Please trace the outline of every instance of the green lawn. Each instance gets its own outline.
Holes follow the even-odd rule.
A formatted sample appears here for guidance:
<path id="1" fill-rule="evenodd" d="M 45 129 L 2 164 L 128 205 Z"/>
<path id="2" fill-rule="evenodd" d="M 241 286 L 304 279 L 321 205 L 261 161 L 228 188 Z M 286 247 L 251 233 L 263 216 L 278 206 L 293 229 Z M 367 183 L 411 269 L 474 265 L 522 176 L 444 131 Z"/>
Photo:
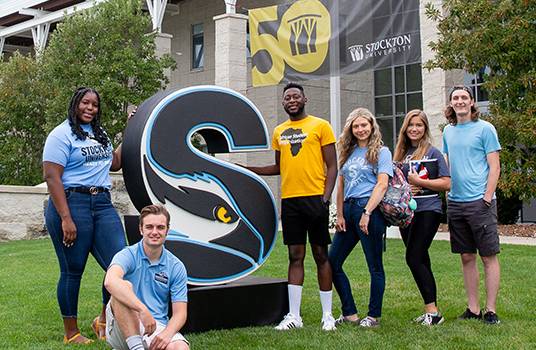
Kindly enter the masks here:
<path id="1" fill-rule="evenodd" d="M 502 320 L 499 326 L 489 326 L 476 321 L 458 321 L 454 318 L 466 307 L 458 256 L 450 253 L 448 242 L 434 242 L 432 249 L 432 261 L 438 285 L 439 305 L 447 321 L 438 327 L 430 328 L 412 324 L 411 319 L 422 312 L 422 303 L 415 284 L 404 261 L 403 243 L 399 240 L 388 240 L 385 262 L 387 281 L 381 328 L 366 331 L 346 324 L 330 334 L 320 331 L 320 308 L 314 263 L 309 253 L 306 264 L 306 277 L 302 307 L 302 315 L 305 325 L 303 329 L 283 333 L 274 331 L 271 327 L 246 328 L 187 335 L 194 349 L 350 349 L 406 348 L 415 349 L 438 348 L 459 349 L 463 348 L 518 349 L 536 349 L 536 286 L 534 275 L 536 271 L 536 247 L 503 245 L 501 254 L 502 282 L 497 311 Z M 62 349 L 62 327 L 55 295 L 58 267 L 51 242 L 47 239 L 0 243 L 0 349 Z M 79 311 L 79 320 L 83 332 L 94 337 L 89 326 L 100 307 L 100 285 L 103 273 L 91 257 L 82 282 Z M 362 316 L 368 302 L 368 273 L 361 249 L 357 247 L 345 266 L 353 285 L 356 302 Z M 265 276 L 286 278 L 286 249 L 279 239 L 270 259 L 256 274 Z M 80 346 L 72 348 L 108 349 L 103 342 L 88 347 Z M 334 315 L 338 317 L 339 299 L 334 294 Z M 225 317 L 225 315 L 207 315 L 207 317 Z"/>

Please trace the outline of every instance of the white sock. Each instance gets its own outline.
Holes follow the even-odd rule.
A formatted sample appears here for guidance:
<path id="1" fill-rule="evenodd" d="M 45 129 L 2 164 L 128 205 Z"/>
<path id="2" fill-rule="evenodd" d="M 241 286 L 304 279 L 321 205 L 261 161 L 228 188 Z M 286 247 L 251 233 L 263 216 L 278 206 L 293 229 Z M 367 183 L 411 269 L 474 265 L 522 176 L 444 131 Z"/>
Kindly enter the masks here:
<path id="1" fill-rule="evenodd" d="M 328 291 L 319 291 L 320 295 L 320 299 L 322 307 L 323 315 L 327 314 L 331 315 L 332 311 L 332 290 Z"/>
<path id="2" fill-rule="evenodd" d="M 144 350 L 144 347 L 142 341 L 142 336 L 140 335 L 134 335 L 129 337 L 125 340 L 129 349 L 132 350 Z"/>
<path id="3" fill-rule="evenodd" d="M 294 285 L 288 284 L 289 307 L 289 312 L 295 316 L 299 318 L 300 318 L 301 299 L 302 295 L 302 291 L 303 287 L 299 285 Z"/>

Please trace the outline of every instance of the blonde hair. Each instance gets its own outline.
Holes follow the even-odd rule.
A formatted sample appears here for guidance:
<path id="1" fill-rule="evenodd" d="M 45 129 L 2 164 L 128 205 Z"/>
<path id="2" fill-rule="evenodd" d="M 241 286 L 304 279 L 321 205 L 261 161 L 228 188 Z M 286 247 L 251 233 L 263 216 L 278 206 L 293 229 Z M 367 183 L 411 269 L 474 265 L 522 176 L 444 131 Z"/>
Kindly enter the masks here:
<path id="1" fill-rule="evenodd" d="M 394 152 L 393 161 L 398 162 L 402 162 L 406 156 L 410 147 L 412 147 L 411 141 L 407 135 L 407 130 L 412 118 L 419 117 L 425 126 L 424 134 L 411 158 L 412 159 L 422 159 L 431 146 L 431 138 L 428 118 L 422 110 L 415 109 L 408 112 L 405 117 L 398 136 L 398 140 Z"/>
<path id="2" fill-rule="evenodd" d="M 368 140 L 366 158 L 367 161 L 372 164 L 377 163 L 380 150 L 383 145 L 380 129 L 375 117 L 367 108 L 357 108 L 351 112 L 346 120 L 345 125 L 337 143 L 339 154 L 339 168 L 341 168 L 347 160 L 358 144 L 357 139 L 353 134 L 352 129 L 352 125 L 355 120 L 360 117 L 366 119 L 371 125 L 371 133 Z"/>

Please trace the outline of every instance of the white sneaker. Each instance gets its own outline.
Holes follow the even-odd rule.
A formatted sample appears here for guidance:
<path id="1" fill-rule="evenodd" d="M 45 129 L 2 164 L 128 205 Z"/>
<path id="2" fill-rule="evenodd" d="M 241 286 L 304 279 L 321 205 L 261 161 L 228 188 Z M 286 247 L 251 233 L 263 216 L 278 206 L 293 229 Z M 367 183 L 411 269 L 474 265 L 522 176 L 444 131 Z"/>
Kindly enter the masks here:
<path id="1" fill-rule="evenodd" d="M 425 319 L 427 315 L 427 313 L 425 313 L 413 319 L 413 322 L 418 323 L 422 323 Z"/>
<path id="2" fill-rule="evenodd" d="M 331 331 L 336 330 L 336 321 L 332 315 L 333 314 L 325 314 L 322 319 L 321 324 L 322 322 L 322 330 L 327 331 Z"/>
<path id="3" fill-rule="evenodd" d="M 359 325 L 362 327 L 367 328 L 371 328 L 378 327 L 380 324 L 378 320 L 376 320 L 369 316 L 367 316 L 360 321 Z"/>
<path id="4" fill-rule="evenodd" d="M 341 314 L 340 317 L 335 320 L 336 325 L 346 324 L 359 325 L 360 319 L 361 318 L 357 317 L 356 320 L 351 320 L 347 318 Z"/>
<path id="5" fill-rule="evenodd" d="M 297 328 L 301 328 L 303 327 L 303 323 L 301 318 L 294 315 L 290 313 L 288 313 L 284 318 L 274 329 L 279 330 L 288 330 Z"/>
<path id="6" fill-rule="evenodd" d="M 438 311 L 436 314 L 428 313 L 426 313 L 424 318 L 421 322 L 422 325 L 432 326 L 434 325 L 438 325 L 444 322 L 445 319 L 444 318 Z"/>

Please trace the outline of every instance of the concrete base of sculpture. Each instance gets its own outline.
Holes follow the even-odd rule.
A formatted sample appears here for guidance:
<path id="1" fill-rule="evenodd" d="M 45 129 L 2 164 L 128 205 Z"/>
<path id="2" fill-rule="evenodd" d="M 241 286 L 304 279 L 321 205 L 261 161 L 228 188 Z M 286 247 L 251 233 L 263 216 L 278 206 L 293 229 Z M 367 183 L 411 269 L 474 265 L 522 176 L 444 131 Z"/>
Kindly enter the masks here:
<path id="1" fill-rule="evenodd" d="M 260 326 L 270 325 L 280 321 L 288 311 L 287 280 L 250 276 L 242 279 L 223 285 L 190 287 L 188 293 L 188 317 L 186 325 L 181 329 L 184 333 L 205 331 L 219 329 L 228 329 L 241 327 Z"/>

